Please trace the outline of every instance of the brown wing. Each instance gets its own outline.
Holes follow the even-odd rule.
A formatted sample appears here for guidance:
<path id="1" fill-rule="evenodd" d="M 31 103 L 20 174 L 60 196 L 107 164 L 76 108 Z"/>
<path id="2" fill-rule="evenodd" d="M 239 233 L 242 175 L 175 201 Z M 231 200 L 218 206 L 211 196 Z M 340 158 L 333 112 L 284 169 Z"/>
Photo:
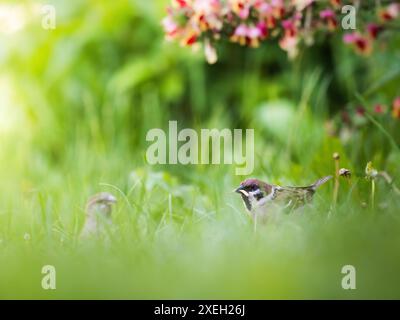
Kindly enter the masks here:
<path id="1" fill-rule="evenodd" d="M 287 207 L 296 208 L 302 206 L 306 203 L 310 202 L 315 192 L 312 188 L 308 187 L 278 187 L 275 192 L 274 200 L 281 205 Z"/>

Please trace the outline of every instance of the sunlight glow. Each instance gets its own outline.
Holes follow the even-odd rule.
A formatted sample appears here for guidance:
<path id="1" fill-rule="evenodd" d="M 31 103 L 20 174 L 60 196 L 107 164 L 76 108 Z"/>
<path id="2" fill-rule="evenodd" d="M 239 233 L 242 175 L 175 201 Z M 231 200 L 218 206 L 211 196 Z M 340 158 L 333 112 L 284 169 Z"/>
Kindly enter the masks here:
<path id="1" fill-rule="evenodd" d="M 18 108 L 15 97 L 13 88 L 8 78 L 4 75 L 0 77 L 0 95 L 1 99 L 0 104 L 0 135 L 8 133 L 14 129 L 17 129 L 17 125 L 22 119 L 22 113 L 20 108 Z"/>
<path id="2" fill-rule="evenodd" d="M 7 34 L 13 34 L 23 29 L 27 22 L 27 12 L 22 5 L 0 4 L 0 33 Z"/>

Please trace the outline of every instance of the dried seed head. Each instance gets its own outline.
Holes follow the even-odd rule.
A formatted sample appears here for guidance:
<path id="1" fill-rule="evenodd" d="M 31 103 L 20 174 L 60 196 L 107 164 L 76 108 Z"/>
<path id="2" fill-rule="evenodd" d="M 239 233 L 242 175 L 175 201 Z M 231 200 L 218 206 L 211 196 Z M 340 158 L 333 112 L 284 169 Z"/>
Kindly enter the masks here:
<path id="1" fill-rule="evenodd" d="M 351 178 L 351 172 L 350 170 L 345 168 L 341 168 L 339 171 L 339 176 L 341 176 L 345 178 Z"/>
<path id="2" fill-rule="evenodd" d="M 368 162 L 368 163 L 365 170 L 366 176 L 367 178 L 371 178 L 373 179 L 377 177 L 378 173 L 378 171 L 372 166 L 372 162 Z"/>
<path id="3" fill-rule="evenodd" d="M 333 159 L 335 160 L 339 160 L 340 158 L 340 154 L 336 152 L 333 154 Z"/>
<path id="4" fill-rule="evenodd" d="M 361 203 L 361 207 L 363 208 L 367 208 L 368 206 L 368 204 L 364 201 L 362 202 Z"/>

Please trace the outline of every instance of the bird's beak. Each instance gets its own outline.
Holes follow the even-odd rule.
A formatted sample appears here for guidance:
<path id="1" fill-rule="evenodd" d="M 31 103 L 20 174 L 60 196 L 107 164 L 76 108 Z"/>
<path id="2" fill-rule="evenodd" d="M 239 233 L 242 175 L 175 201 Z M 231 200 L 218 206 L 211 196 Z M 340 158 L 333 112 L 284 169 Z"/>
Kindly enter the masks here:
<path id="1" fill-rule="evenodd" d="M 239 193 L 241 193 L 246 196 L 250 196 L 249 195 L 244 189 L 241 185 L 239 188 L 238 186 L 238 188 L 234 190 L 234 192 Z"/>

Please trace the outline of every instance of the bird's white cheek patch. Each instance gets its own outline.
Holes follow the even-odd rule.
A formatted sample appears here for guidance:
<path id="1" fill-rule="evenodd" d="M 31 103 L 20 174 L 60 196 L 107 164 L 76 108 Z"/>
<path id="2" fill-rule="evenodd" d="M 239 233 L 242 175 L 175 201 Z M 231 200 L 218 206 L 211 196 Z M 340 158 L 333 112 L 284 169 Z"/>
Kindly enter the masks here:
<path id="1" fill-rule="evenodd" d="M 254 197 L 254 194 L 255 193 L 251 192 L 247 194 L 249 195 L 248 197 L 248 201 L 250 202 L 252 209 L 258 208 L 260 205 L 260 201 L 258 200 Z"/>

